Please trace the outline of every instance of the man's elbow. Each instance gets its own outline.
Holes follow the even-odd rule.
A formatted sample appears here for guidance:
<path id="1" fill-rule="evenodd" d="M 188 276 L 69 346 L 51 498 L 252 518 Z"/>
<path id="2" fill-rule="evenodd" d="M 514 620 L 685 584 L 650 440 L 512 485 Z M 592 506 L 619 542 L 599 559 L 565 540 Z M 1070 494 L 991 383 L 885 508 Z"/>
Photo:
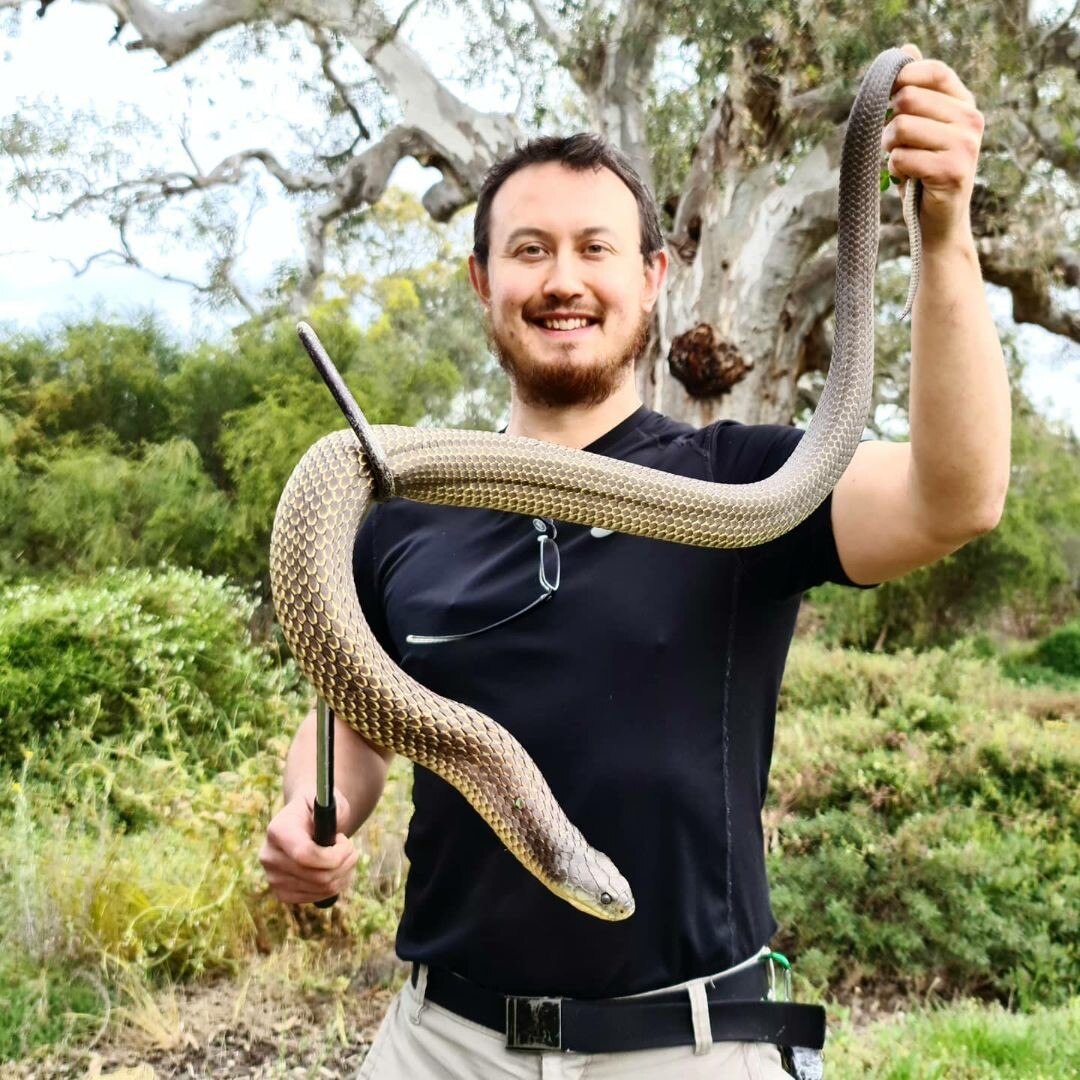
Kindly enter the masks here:
<path id="1" fill-rule="evenodd" d="M 1000 522 L 1005 509 L 1005 495 L 1003 491 L 999 496 L 986 499 L 982 503 L 972 505 L 961 515 L 952 516 L 947 525 L 938 533 L 938 539 L 957 548 L 994 530 Z"/>
<path id="2" fill-rule="evenodd" d="M 997 492 L 989 493 L 980 501 L 972 501 L 963 506 L 957 506 L 955 500 L 950 506 L 938 508 L 936 512 L 928 509 L 923 518 L 923 532 L 928 541 L 945 552 L 955 551 L 978 537 L 990 532 L 999 524 L 1004 512 L 1006 488 Z"/>
<path id="3" fill-rule="evenodd" d="M 1006 466 L 999 479 L 986 492 L 982 501 L 978 506 L 973 516 L 974 537 L 986 534 L 996 528 L 1000 522 L 1005 511 L 1009 482 L 1008 466 Z"/>
<path id="4" fill-rule="evenodd" d="M 1004 512 L 1006 499 L 1004 490 L 999 497 L 985 503 L 973 517 L 973 538 L 989 533 L 999 525 Z"/>

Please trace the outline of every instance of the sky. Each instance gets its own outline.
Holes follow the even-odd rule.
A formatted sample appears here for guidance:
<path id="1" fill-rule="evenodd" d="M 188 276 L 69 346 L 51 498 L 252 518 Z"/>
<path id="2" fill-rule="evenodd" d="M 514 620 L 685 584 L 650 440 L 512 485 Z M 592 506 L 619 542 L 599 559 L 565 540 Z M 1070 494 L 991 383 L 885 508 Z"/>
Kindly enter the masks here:
<path id="1" fill-rule="evenodd" d="M 281 75 L 291 64 L 283 46 L 262 60 L 193 55 L 167 71 L 151 52 L 129 52 L 112 43 L 113 17 L 101 6 L 57 0 L 42 20 L 33 15 L 36 5 L 26 5 L 14 29 L 10 15 L 0 23 L 0 119 L 12 116 L 38 98 L 54 100 L 65 116 L 88 109 L 112 117 L 124 103 L 133 103 L 161 125 L 161 139 L 147 139 L 147 159 L 156 168 L 186 167 L 177 133 L 185 113 L 190 119 L 190 145 L 204 169 L 235 149 L 260 145 L 277 147 L 290 138 L 287 122 L 303 123 L 311 110 Z M 33 329 L 81 313 L 129 315 L 152 308 L 184 339 L 218 335 L 242 314 L 237 309 L 225 316 L 199 308 L 189 287 L 165 282 L 141 271 L 97 262 L 79 277 L 72 272 L 95 253 L 115 246 L 115 234 L 106 221 L 88 215 L 53 224 L 34 220 L 31 208 L 0 192 L 0 323 Z M 1080 347 L 1032 325 L 1015 326 L 1018 346 L 1029 364 L 1025 387 L 1046 415 L 1065 421 L 1080 433 Z M 301 251 L 294 214 L 270 184 L 262 185 L 265 197 L 248 224 L 240 270 L 245 283 L 254 289 L 268 280 L 275 266 Z M 492 87 L 465 88 L 454 76 L 465 29 L 444 18 L 435 26 L 421 20 L 409 23 L 409 40 L 459 95 L 484 110 L 513 108 L 500 89 Z M 142 245 L 139 254 L 162 271 L 198 279 L 202 264 L 197 254 L 158 238 Z M 420 195 L 439 175 L 409 159 L 398 165 L 391 182 Z M 1013 328 L 1007 291 L 988 286 L 991 308 L 1002 329 Z M 0 161 L 0 180 L 6 186 L 11 174 L 10 163 Z"/>

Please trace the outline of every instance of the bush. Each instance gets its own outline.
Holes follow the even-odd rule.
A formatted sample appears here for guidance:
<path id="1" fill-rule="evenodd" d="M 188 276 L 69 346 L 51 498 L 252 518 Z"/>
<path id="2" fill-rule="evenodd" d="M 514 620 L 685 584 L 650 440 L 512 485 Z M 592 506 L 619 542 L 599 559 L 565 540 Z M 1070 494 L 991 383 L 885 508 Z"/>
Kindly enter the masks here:
<path id="1" fill-rule="evenodd" d="M 97 738 L 118 735 L 145 737 L 148 748 L 163 751 L 178 742 L 187 745 L 211 769 L 232 768 L 300 707 L 287 696 L 298 680 L 293 666 L 276 667 L 268 654 L 252 644 L 246 628 L 255 602 L 240 589 L 190 570 L 109 572 L 89 584 L 21 584 L 0 593 L 0 762 L 12 767 L 22 762 L 20 749 L 70 726 L 84 726 Z"/>
<path id="2" fill-rule="evenodd" d="M 1028 635 L 1041 632 L 1077 611 L 1080 596 L 1080 486 L 1075 483 L 1080 457 L 1080 443 L 1074 433 L 1058 430 L 1041 418 L 1018 393 L 1014 400 L 1012 472 L 1004 514 L 996 529 L 971 541 L 950 556 L 866 592 L 828 584 L 811 591 L 810 600 L 821 621 L 824 635 L 830 643 L 865 649 L 923 648 L 947 644 L 974 630 L 983 629 L 987 620 L 1007 613 L 1012 628 Z"/>
<path id="3" fill-rule="evenodd" d="M 1037 663 L 1065 676 L 1080 678 L 1080 621 L 1076 621 L 1048 635 L 1034 648 L 1033 657 Z"/>
<path id="4" fill-rule="evenodd" d="M 138 746 L 131 751 L 122 739 L 92 741 L 84 730 L 63 732 L 55 742 L 59 759 L 27 751 L 18 779 L 0 792 L 0 900 L 13 915 L 0 928 L 0 952 L 14 963 L 97 968 L 113 980 L 127 971 L 152 980 L 183 978 L 232 970 L 251 951 L 266 898 L 257 858 L 258 842 L 278 796 L 285 739 L 275 737 L 233 771 L 206 776 L 204 765 L 181 749 L 160 757 Z"/>
<path id="5" fill-rule="evenodd" d="M 154 566 L 163 560 L 207 570 L 220 562 L 217 549 L 228 520 L 227 501 L 202 470 L 195 446 L 183 438 L 145 446 L 137 456 L 121 454 L 115 440 L 100 439 L 95 442 L 67 439 L 35 462 L 36 479 L 24 478 L 27 520 L 22 563 L 45 567 L 58 565 L 82 574 L 117 565 Z"/>
<path id="6" fill-rule="evenodd" d="M 976 660 L 966 648 L 889 656 L 846 653 L 798 643 L 785 681 L 767 819 L 774 909 L 782 926 L 780 947 L 798 957 L 800 971 L 814 983 L 832 988 L 881 985 L 919 993 L 974 994 L 1021 1002 L 1060 1002 L 1080 980 L 1080 956 L 1072 946 L 1080 934 L 1080 749 L 1064 721 L 1041 721 L 1017 708 L 1017 691 L 1004 682 L 993 663 Z"/>
<path id="7" fill-rule="evenodd" d="M 109 994 L 95 976 L 87 972 L 50 964 L 42 967 L 5 955 L 0 960 L 0 997 L 6 1005 L 0 1011 L 0 1062 L 24 1057 L 37 1047 L 54 1044 L 65 1039 L 90 1036 L 101 1024 L 101 1015 L 109 1010 Z"/>

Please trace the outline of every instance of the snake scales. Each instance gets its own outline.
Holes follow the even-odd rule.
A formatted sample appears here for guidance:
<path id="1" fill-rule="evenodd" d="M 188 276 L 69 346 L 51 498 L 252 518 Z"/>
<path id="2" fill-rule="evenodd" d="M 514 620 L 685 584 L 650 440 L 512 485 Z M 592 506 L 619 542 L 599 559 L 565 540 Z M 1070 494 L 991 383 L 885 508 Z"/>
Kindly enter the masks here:
<path id="1" fill-rule="evenodd" d="M 337 715 L 371 743 L 398 752 L 451 783 L 485 819 L 512 854 L 549 889 L 583 911 L 611 921 L 626 918 L 635 910 L 631 889 L 608 856 L 593 849 L 566 816 L 524 748 L 492 718 L 434 694 L 399 669 L 376 642 L 360 609 L 351 572 L 354 536 L 376 497 L 400 496 L 418 501 L 519 512 L 652 538 L 714 548 L 746 547 L 766 542 L 792 529 L 821 504 L 847 467 L 862 434 L 871 399 L 874 353 L 873 281 L 878 249 L 880 136 L 895 76 L 911 58 L 894 48 L 881 54 L 869 68 L 850 114 L 841 159 L 834 350 L 826 383 L 809 429 L 785 465 L 771 477 L 748 485 L 724 485 L 689 479 L 539 441 L 491 433 L 364 426 L 374 443 L 365 447 L 347 429 L 322 438 L 303 456 L 283 491 L 272 531 L 270 570 L 277 617 L 300 667 Z M 914 183 L 909 183 L 904 209 L 912 244 L 912 299 L 918 275 L 919 241 Z"/>

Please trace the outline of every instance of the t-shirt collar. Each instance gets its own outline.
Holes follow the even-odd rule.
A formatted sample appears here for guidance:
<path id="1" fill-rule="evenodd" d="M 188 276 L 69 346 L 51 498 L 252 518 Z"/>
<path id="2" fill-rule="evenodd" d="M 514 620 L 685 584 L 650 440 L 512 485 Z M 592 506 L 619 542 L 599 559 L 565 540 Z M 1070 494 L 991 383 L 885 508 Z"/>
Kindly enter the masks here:
<path id="1" fill-rule="evenodd" d="M 586 451 L 594 453 L 603 453 L 620 440 L 624 435 L 640 426 L 650 411 L 643 403 L 631 414 L 608 431 L 583 448 Z M 499 430 L 500 435 L 506 432 L 506 426 Z"/>

